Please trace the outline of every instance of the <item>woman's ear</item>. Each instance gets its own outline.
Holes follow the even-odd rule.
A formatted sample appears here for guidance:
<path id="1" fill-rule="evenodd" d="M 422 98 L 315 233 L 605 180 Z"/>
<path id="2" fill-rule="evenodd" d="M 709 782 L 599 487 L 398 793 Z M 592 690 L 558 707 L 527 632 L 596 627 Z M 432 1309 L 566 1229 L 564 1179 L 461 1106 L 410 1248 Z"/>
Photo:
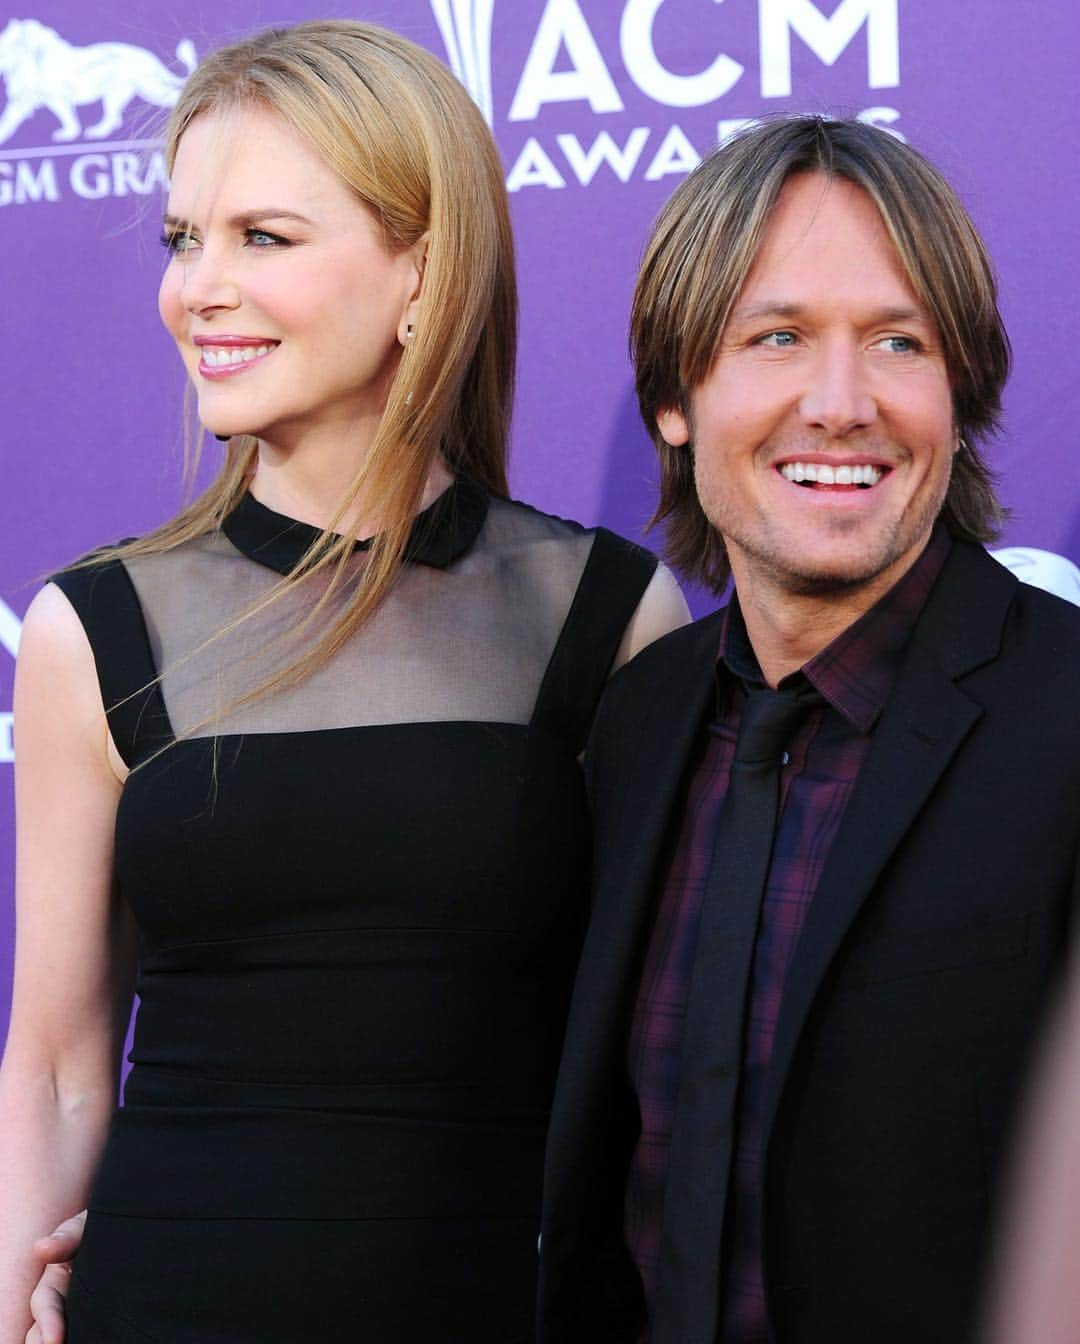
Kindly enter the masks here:
<path id="1" fill-rule="evenodd" d="M 423 294 L 423 286 L 430 236 L 429 230 L 423 234 L 407 251 L 411 261 L 412 286 L 399 322 L 398 339 L 403 346 L 413 339 L 419 320 Z"/>

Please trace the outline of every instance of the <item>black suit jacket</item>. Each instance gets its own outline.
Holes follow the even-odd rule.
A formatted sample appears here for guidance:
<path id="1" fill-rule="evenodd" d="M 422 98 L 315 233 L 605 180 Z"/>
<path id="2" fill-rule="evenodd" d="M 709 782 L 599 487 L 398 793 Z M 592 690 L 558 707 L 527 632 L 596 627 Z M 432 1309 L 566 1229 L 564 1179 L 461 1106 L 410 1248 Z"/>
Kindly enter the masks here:
<path id="1" fill-rule="evenodd" d="M 1065 944 L 1071 910 L 1077 902 L 1080 829 L 1080 610 L 1022 584 L 978 547 L 956 542 L 918 623 L 809 911 L 786 985 L 769 1076 L 763 1189 L 766 1291 L 776 1344 L 957 1344 L 971 1335 L 996 1181 L 1029 1052 Z M 621 1243 L 621 1195 L 638 1117 L 626 1083 L 625 1046 L 629 1017 L 658 893 L 658 864 L 681 798 L 692 748 L 712 709 L 718 614 L 661 639 L 613 679 L 596 724 L 588 762 L 597 844 L 595 902 L 571 1012 L 549 1137 L 542 1240 L 539 1339 L 545 1344 L 638 1338 L 641 1320 L 635 1276 Z"/>

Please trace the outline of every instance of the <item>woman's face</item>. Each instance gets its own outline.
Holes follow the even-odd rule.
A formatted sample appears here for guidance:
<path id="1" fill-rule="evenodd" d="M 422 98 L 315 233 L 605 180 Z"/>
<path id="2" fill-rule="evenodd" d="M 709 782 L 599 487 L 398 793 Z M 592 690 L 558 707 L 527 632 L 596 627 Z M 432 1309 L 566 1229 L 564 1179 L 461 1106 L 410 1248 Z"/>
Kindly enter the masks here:
<path id="1" fill-rule="evenodd" d="M 351 443 L 367 442 L 377 425 L 399 357 L 420 275 L 418 248 L 392 253 L 385 248 L 375 219 L 317 154 L 273 111 L 251 106 L 235 113 L 204 113 L 193 120 L 180 141 L 172 175 L 165 222 L 165 238 L 171 254 L 159 291 L 159 311 L 179 350 L 197 391 L 200 420 L 218 435 L 249 433 L 286 452 L 307 439 L 346 436 Z"/>

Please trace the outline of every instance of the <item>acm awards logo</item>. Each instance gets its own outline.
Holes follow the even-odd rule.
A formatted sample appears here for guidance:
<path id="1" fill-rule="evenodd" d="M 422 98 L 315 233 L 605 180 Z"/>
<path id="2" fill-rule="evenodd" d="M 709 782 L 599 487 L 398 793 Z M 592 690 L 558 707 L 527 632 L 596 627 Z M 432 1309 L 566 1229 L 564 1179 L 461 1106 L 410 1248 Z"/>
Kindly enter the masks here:
<path id="1" fill-rule="evenodd" d="M 0 598 L 0 648 L 14 659 L 17 654 L 21 630 L 21 623 L 13 611 Z M 0 764 L 14 762 L 13 724 L 13 716 L 11 712 L 0 712 Z"/>
<path id="2" fill-rule="evenodd" d="M 512 192 L 532 185 L 559 190 L 573 180 L 588 187 L 606 167 L 619 182 L 640 178 L 649 181 L 690 172 L 713 142 L 722 141 L 754 118 L 730 113 L 723 101 L 737 89 L 749 99 L 754 73 L 723 51 L 708 51 L 696 73 L 678 73 L 665 66 L 657 49 L 655 29 L 662 10 L 669 25 L 680 9 L 680 0 L 622 0 L 618 52 L 603 51 L 588 22 L 582 0 L 546 0 L 510 103 L 505 128 L 499 127 L 504 150 L 516 124 L 536 121 L 550 104 L 574 104 L 578 122 L 585 106 L 597 118 L 626 111 L 616 76 L 623 74 L 654 107 L 724 111 L 702 137 L 700 123 L 692 127 L 698 146 L 678 123 L 622 128 L 614 134 L 600 122 L 584 136 L 566 131 L 544 140 L 532 134 L 512 150 L 507 185 Z M 825 66 L 832 66 L 852 44 L 865 43 L 867 89 L 892 89 L 900 84 L 899 0 L 842 0 L 836 5 L 817 0 L 757 0 L 757 95 L 764 101 L 792 96 L 792 49 L 797 40 Z M 491 47 L 495 0 L 431 0 L 451 65 L 490 122 L 494 124 Z M 900 114 L 894 107 L 876 104 L 863 109 L 860 118 L 892 129 Z"/>
<path id="3" fill-rule="evenodd" d="M 79 47 L 36 19 L 11 19 L 0 34 L 0 74 L 6 99 L 0 117 L 0 206 L 60 201 L 66 194 L 85 199 L 149 194 L 165 185 L 163 158 L 152 140 L 116 139 L 131 103 L 170 108 L 197 59 L 192 41 L 181 40 L 171 61 L 134 44 L 104 41 Z M 604 52 L 590 27 L 582 0 L 546 0 L 506 115 L 506 132 L 538 119 L 545 108 L 560 104 L 599 119 L 626 111 L 615 77 L 622 72 L 653 107 L 692 110 L 719 105 L 731 92 L 751 87 L 754 74 L 723 51 L 711 52 L 697 73 L 676 73 L 665 66 L 657 52 L 654 32 L 661 10 L 677 11 L 680 0 L 622 0 L 618 52 Z M 789 98 L 792 93 L 792 47 L 798 41 L 828 67 L 853 45 L 865 45 L 868 90 L 885 89 L 900 85 L 898 0 L 843 0 L 826 15 L 831 0 L 758 0 L 758 91 L 762 100 Z M 678 122 L 659 127 L 637 125 L 613 134 L 599 121 L 587 135 L 565 130 L 547 141 L 530 134 L 512 153 L 507 188 L 589 186 L 606 169 L 617 181 L 654 180 L 691 171 L 709 144 L 694 144 Z M 491 57 L 496 0 L 429 0 L 451 65 L 493 127 L 496 121 Z M 28 122 L 45 111 L 56 120 L 49 145 L 23 149 L 2 148 Z M 708 130 L 708 140 L 723 140 L 751 118 L 725 113 Z M 900 117 L 896 108 L 874 104 L 859 115 L 888 127 Z"/>

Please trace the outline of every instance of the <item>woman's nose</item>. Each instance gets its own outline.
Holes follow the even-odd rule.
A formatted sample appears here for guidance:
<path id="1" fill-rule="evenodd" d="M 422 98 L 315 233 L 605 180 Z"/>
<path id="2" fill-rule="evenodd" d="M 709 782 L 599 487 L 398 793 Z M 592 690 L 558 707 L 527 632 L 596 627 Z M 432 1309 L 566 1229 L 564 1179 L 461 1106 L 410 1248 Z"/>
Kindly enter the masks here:
<path id="1" fill-rule="evenodd" d="M 217 309 L 233 310 L 240 305 L 240 290 L 227 258 L 220 249 L 203 246 L 180 258 L 182 272 L 180 295 L 184 307 L 193 314 L 202 314 Z"/>

